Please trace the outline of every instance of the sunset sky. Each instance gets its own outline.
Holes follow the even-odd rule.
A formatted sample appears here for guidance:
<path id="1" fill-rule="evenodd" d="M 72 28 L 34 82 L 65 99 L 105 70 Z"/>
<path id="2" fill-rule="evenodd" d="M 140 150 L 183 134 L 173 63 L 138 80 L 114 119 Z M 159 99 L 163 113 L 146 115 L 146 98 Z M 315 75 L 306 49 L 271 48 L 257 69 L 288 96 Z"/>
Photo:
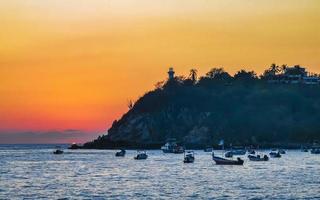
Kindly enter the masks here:
<path id="1" fill-rule="evenodd" d="M 320 0 L 152 0 L 0 0 L 0 143 L 31 143 L 84 142 L 94 138 L 108 129 L 113 121 L 127 111 L 127 103 L 129 99 L 135 100 L 149 90 L 153 89 L 155 83 L 166 78 L 168 68 L 173 66 L 177 74 L 187 75 L 190 68 L 197 68 L 201 75 L 213 67 L 223 67 L 232 74 L 241 68 L 252 70 L 260 73 L 272 63 L 293 65 L 298 64 L 307 67 L 309 71 L 320 73 Z"/>

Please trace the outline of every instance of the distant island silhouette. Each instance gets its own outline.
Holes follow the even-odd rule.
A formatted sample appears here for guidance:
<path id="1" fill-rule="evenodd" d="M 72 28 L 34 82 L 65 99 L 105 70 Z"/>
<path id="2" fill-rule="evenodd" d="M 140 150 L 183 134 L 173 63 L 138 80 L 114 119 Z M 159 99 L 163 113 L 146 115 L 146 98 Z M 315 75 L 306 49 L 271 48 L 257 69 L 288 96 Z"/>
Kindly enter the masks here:
<path id="1" fill-rule="evenodd" d="M 298 65 L 291 67 L 284 65 L 280 66 L 273 64 L 259 76 L 253 71 L 240 70 L 233 77 L 222 68 L 214 68 L 198 79 L 197 69 L 191 69 L 188 77 L 176 76 L 172 67 L 168 72 L 168 79 L 157 83 L 154 90 L 148 92 L 135 102 L 128 102 L 129 111 L 118 120 L 114 121 L 107 135 L 103 135 L 92 141 L 84 144 L 82 148 L 95 148 L 99 149 L 116 148 L 158 148 L 170 138 L 175 138 L 188 148 L 202 148 L 206 146 L 217 146 L 220 140 L 224 140 L 225 144 L 240 145 L 249 145 L 267 147 L 280 145 L 288 147 L 296 147 L 300 144 L 308 144 L 320 139 L 320 76 L 314 73 L 308 73 L 305 68 Z"/>

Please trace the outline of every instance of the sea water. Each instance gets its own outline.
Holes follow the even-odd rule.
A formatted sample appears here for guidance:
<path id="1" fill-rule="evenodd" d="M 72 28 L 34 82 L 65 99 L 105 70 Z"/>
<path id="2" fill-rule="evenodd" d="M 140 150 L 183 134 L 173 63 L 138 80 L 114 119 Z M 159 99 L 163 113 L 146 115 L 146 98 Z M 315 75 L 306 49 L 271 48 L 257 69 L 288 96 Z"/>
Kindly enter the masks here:
<path id="1" fill-rule="evenodd" d="M 0 145 L 0 199 L 310 199 L 320 199 L 320 155 L 315 155 L 297 150 L 290 150 L 280 158 L 272 158 L 267 162 L 253 162 L 242 156 L 245 161 L 244 166 L 218 166 L 212 160 L 211 153 L 200 151 L 195 151 L 195 163 L 183 164 L 183 154 L 165 154 L 158 150 L 147 151 L 149 156 L 147 160 L 134 160 L 135 151 L 127 151 L 126 157 L 115 157 L 115 150 L 70 150 L 64 149 L 65 153 L 61 155 L 54 155 L 55 145 Z M 215 151 L 215 155 L 222 155 L 222 151 Z"/>

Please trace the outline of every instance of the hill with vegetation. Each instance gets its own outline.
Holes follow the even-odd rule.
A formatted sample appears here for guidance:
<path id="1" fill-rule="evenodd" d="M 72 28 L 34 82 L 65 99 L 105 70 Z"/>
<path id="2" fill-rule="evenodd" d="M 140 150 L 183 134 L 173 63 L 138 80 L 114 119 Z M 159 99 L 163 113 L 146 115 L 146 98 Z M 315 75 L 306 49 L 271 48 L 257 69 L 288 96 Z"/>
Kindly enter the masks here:
<path id="1" fill-rule="evenodd" d="M 134 103 L 130 103 L 128 112 L 123 115 L 121 119 L 114 121 L 107 135 L 101 136 L 95 140 L 84 144 L 84 148 L 156 148 L 165 143 L 168 138 L 175 138 L 182 144 L 190 148 L 199 148 L 210 145 L 217 145 L 222 138 L 226 144 L 241 145 L 257 145 L 264 146 L 280 144 L 294 144 L 309 143 L 320 139 L 320 84 L 309 85 L 300 83 L 294 84 L 279 81 L 275 83 L 269 81 L 285 75 L 285 66 L 280 67 L 274 64 L 259 77 L 252 71 L 239 70 L 233 77 L 221 68 L 213 68 L 205 75 L 197 78 L 197 71 L 192 69 L 188 77 L 178 76 L 156 84 L 155 89 L 146 93 Z M 292 70 L 294 74 L 299 74 L 300 66 L 295 66 L 296 71 Z"/>

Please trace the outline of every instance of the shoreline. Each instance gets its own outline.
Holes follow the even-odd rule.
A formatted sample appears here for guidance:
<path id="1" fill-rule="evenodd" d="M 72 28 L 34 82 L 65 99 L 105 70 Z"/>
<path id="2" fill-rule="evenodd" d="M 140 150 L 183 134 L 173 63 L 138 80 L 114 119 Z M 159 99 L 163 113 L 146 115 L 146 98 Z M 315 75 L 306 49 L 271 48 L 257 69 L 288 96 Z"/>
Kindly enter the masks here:
<path id="1" fill-rule="evenodd" d="M 310 149 L 313 145 L 309 143 L 301 143 L 297 144 L 297 143 L 284 144 L 274 143 L 275 144 L 271 144 L 249 145 L 239 145 L 233 146 L 233 149 L 235 149 L 241 147 L 245 149 L 259 149 L 263 150 L 274 149 L 285 149 L 300 150 L 302 147 Z M 123 145 L 101 146 L 90 146 L 86 145 L 82 146 L 79 146 L 72 148 L 72 146 L 68 147 L 71 149 L 86 149 L 105 150 L 115 150 L 119 149 L 134 150 L 140 149 L 151 150 L 161 150 L 162 145 L 156 144 L 158 145 L 143 144 L 141 145 Z M 206 148 L 213 148 L 213 150 L 223 150 L 221 146 L 215 145 L 209 146 L 211 145 L 183 145 L 186 149 L 199 150 L 203 150 Z M 226 146 L 225 145 L 224 150 L 227 150 L 232 149 L 232 147 Z"/>

